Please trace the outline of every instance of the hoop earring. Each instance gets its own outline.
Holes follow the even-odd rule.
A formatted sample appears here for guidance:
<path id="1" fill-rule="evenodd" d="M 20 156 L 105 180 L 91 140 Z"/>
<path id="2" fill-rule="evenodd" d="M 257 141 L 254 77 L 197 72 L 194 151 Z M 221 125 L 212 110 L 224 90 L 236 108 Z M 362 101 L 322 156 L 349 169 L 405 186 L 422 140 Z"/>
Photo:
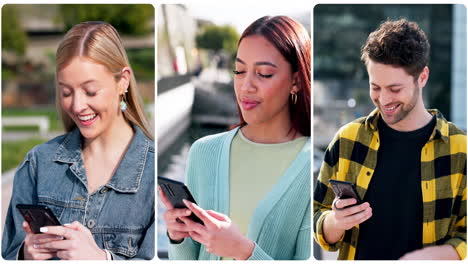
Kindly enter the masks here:
<path id="1" fill-rule="evenodd" d="M 297 94 L 295 93 L 291 93 L 291 100 L 293 103 L 294 104 L 298 103 L 297 102 Z"/>
<path id="2" fill-rule="evenodd" d="M 120 109 L 123 113 L 127 108 L 127 102 L 126 104 L 124 97 L 125 99 L 125 94 L 123 94 L 122 99 L 120 103 Z"/>

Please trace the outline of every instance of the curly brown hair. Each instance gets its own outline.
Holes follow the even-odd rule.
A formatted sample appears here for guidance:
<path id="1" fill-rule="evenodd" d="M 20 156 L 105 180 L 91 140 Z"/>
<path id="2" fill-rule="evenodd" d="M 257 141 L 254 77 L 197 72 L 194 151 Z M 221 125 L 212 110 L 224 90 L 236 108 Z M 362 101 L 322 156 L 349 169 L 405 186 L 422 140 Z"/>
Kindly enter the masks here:
<path id="1" fill-rule="evenodd" d="M 367 65 L 370 59 L 374 62 L 401 67 L 416 80 L 424 68 L 428 64 L 430 45 L 425 33 L 419 27 L 417 23 L 404 19 L 394 21 L 388 20 L 380 25 L 378 29 L 370 34 L 361 50 L 361 60 Z"/>

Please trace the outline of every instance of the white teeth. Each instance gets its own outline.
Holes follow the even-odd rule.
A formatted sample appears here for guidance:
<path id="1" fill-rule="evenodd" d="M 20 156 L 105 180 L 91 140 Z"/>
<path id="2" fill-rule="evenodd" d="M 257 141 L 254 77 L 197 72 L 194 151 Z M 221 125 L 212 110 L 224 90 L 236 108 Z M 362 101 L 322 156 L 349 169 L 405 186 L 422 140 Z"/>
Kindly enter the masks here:
<path id="1" fill-rule="evenodd" d="M 398 105 L 393 106 L 395 107 L 388 108 L 384 108 L 384 110 L 389 111 L 394 110 Z"/>
<path id="2" fill-rule="evenodd" d="M 87 121 L 94 118 L 96 115 L 97 114 L 92 114 L 90 115 L 82 116 L 78 116 L 79 119 L 83 121 Z"/>

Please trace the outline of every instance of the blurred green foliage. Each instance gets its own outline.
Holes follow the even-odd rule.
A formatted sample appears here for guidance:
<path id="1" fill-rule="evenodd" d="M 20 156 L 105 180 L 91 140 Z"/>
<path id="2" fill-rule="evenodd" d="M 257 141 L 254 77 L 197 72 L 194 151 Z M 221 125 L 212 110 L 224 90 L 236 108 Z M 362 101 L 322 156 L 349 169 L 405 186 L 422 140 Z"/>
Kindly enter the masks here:
<path id="1" fill-rule="evenodd" d="M 216 52 L 222 50 L 226 52 L 231 55 L 235 53 L 237 48 L 237 42 L 239 38 L 239 35 L 234 27 L 229 25 L 220 26 L 216 25 L 206 25 L 196 37 L 196 43 L 198 47 L 203 49 L 212 50 Z"/>
<path id="2" fill-rule="evenodd" d="M 149 4 L 115 4 L 111 5 L 101 4 L 61 4 L 59 10 L 59 20 L 64 23 L 65 27 L 64 30 L 67 31 L 76 24 L 87 21 L 104 21 L 113 25 L 114 27 L 119 29 L 119 33 L 133 35 L 142 35 L 151 32 L 153 26 L 148 22 L 154 20 L 154 7 Z"/>
<path id="3" fill-rule="evenodd" d="M 7 4 L 2 7 L 2 49 L 14 52 L 18 55 L 24 55 L 25 53 L 27 42 L 27 38 L 26 34 L 22 28 L 19 19 L 18 12 L 15 5 Z"/>
<path id="4" fill-rule="evenodd" d="M 20 165 L 20 164 L 24 159 L 27 153 L 35 146 L 43 143 L 46 141 L 43 139 L 36 138 L 32 138 L 27 140 L 22 141 L 6 142 L 2 142 L 2 153 L 6 154 L 2 156 L 2 172 L 10 170 Z"/>
<path id="5" fill-rule="evenodd" d="M 50 131 L 62 131 L 63 129 L 62 123 L 57 110 L 53 107 L 48 107 L 46 108 L 6 108 L 2 109 L 2 117 L 26 116 L 48 116 L 50 123 Z M 7 126 L 5 129 L 6 131 L 10 130 Z M 28 127 L 24 129 L 29 130 Z M 14 130 L 19 130 L 15 128 Z"/>
<path id="6" fill-rule="evenodd" d="M 146 48 L 142 49 L 127 49 L 127 54 L 132 68 L 135 74 L 135 78 L 138 80 L 155 80 L 155 74 L 154 76 L 155 70 L 154 59 L 155 57 L 154 48 Z"/>

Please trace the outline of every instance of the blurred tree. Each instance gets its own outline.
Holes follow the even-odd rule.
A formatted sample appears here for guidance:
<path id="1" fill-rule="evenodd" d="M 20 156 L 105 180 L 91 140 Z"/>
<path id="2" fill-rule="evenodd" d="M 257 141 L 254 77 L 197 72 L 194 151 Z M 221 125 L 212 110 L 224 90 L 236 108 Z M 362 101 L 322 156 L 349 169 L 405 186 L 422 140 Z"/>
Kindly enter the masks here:
<path id="1" fill-rule="evenodd" d="M 18 55 L 24 55 L 25 53 L 27 42 L 27 37 L 25 32 L 21 26 L 20 22 L 18 18 L 18 12 L 16 9 L 15 5 L 8 4 L 3 6 L 2 11 L 2 50 L 12 51 Z"/>
<path id="2" fill-rule="evenodd" d="M 207 25 L 202 29 L 201 33 L 196 36 L 196 42 L 198 47 L 203 49 L 212 50 L 216 52 L 223 50 L 230 55 L 235 54 L 237 46 L 237 42 L 239 38 L 239 35 L 234 27 L 229 25 L 222 26 L 212 25 Z"/>
<path id="3" fill-rule="evenodd" d="M 66 32 L 73 26 L 81 22 L 88 21 L 104 21 L 113 25 L 114 27 L 119 29 L 119 33 L 134 35 L 142 35 L 151 32 L 153 26 L 148 22 L 154 20 L 154 7 L 149 4 L 116 4 L 112 5 L 96 4 L 60 4 L 59 20 L 64 23 Z"/>

